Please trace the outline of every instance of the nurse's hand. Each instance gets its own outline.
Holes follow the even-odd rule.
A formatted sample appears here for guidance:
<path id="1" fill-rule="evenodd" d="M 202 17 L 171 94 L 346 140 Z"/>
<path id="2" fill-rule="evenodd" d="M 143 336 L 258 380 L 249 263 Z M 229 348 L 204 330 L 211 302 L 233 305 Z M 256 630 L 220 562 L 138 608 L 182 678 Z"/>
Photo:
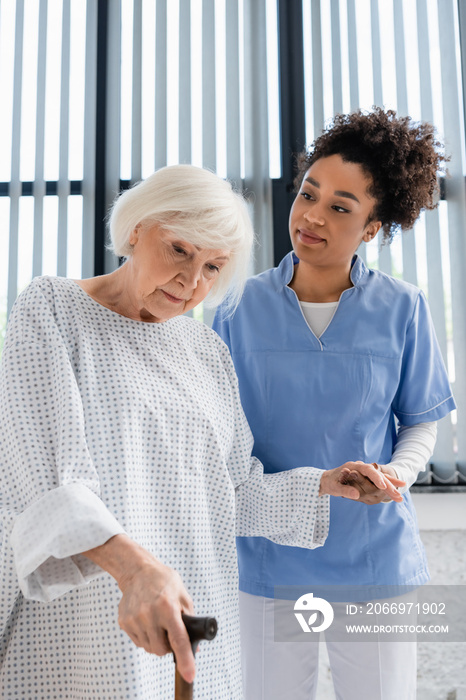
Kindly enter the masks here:
<path id="1" fill-rule="evenodd" d="M 372 505 L 383 502 L 385 503 L 394 500 L 401 501 L 402 497 L 397 498 L 389 497 L 386 490 L 382 490 L 370 479 L 356 471 L 351 471 L 349 474 L 342 477 L 344 483 L 355 487 L 359 490 L 360 496 L 358 500 L 361 502 Z M 403 482 L 397 478 L 395 470 L 389 465 L 376 465 L 374 462 L 373 466 L 382 472 L 386 478 L 388 478 L 394 486 L 399 487 L 404 486 L 406 482 Z"/>
<path id="2" fill-rule="evenodd" d="M 130 539 L 127 535 L 119 534 L 109 539 L 105 544 L 83 553 L 115 578 L 123 595 L 120 602 L 118 620 L 120 627 L 138 647 L 144 648 L 147 652 L 162 656 L 173 651 L 176 657 L 178 671 L 189 684 L 193 681 L 195 674 L 195 662 L 187 631 L 181 616 L 182 611 L 193 615 L 193 603 L 178 573 L 158 560 L 146 550 Z"/>
<path id="3" fill-rule="evenodd" d="M 388 474 L 383 474 L 379 467 L 359 461 L 355 462 L 348 462 L 335 469 L 323 471 L 321 479 L 319 495 L 327 494 L 371 504 L 378 503 L 385 499 L 389 500 L 402 501 L 402 496 L 396 489 L 406 484 L 395 477 Z M 378 496 L 374 495 L 377 490 Z"/>

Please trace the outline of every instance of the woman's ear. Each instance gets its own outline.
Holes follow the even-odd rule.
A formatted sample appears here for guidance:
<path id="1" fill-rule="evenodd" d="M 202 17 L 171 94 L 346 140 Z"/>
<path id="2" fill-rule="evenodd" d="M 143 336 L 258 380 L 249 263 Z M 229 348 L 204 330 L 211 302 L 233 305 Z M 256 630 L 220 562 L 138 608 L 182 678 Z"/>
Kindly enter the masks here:
<path id="1" fill-rule="evenodd" d="M 371 221 L 366 228 L 362 239 L 366 242 L 370 242 L 376 236 L 382 225 L 381 221 Z"/>
<path id="2" fill-rule="evenodd" d="M 141 229 L 141 224 L 138 223 L 135 227 L 131 232 L 128 241 L 129 244 L 133 246 L 137 241 L 139 237 L 140 227 Z"/>

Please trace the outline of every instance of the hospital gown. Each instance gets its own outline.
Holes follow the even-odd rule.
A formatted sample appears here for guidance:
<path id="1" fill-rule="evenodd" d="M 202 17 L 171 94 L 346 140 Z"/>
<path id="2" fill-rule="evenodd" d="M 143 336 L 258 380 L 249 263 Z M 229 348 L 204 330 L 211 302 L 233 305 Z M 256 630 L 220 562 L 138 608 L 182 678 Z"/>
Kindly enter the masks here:
<path id="1" fill-rule="evenodd" d="M 267 536 L 277 543 L 312 548 L 323 544 L 328 531 L 329 497 L 317 497 L 321 471 L 302 468 L 263 477 L 262 466 L 251 454 L 252 437 L 240 404 L 236 378 L 227 348 L 212 330 L 198 322 L 181 316 L 160 324 L 143 323 L 122 316 L 98 304 L 72 279 L 37 277 L 20 296 L 12 312 L 2 358 L 0 449 L 0 572 L 1 600 L 0 694 L 3 699 L 169 700 L 174 694 L 174 666 L 171 654 L 161 658 L 141 650 L 119 629 L 117 617 L 121 593 L 115 580 L 81 553 L 123 532 L 180 573 L 198 615 L 214 615 L 220 628 L 215 640 L 200 645 L 194 691 L 197 699 L 237 700 L 241 698 L 235 535 Z"/>

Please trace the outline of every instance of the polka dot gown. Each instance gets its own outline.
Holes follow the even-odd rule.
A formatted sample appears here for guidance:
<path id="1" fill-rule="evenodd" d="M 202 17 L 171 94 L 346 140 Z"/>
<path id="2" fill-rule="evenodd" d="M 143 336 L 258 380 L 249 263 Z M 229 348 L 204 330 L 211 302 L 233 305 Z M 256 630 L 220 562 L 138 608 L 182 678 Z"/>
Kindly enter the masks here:
<path id="1" fill-rule="evenodd" d="M 117 616 L 121 594 L 114 579 L 80 554 L 123 531 L 180 574 L 193 599 L 196 615 L 216 615 L 220 629 L 216 639 L 200 646 L 194 690 L 196 699 L 231 700 L 241 699 L 235 534 L 265 536 L 281 544 L 312 548 L 323 544 L 328 533 L 329 497 L 318 498 L 319 470 L 302 468 L 264 477 L 261 464 L 251 456 L 252 438 L 240 404 L 235 374 L 227 348 L 212 330 L 193 320 L 181 316 L 160 324 L 138 323 L 97 304 L 72 279 L 37 277 L 19 297 L 11 314 L 2 361 L 1 383 L 0 468 L 1 472 L 0 569 L 1 600 L 0 693 L 4 699 L 168 700 L 174 696 L 174 664 L 170 655 L 160 658 L 138 649 L 118 627 Z"/>

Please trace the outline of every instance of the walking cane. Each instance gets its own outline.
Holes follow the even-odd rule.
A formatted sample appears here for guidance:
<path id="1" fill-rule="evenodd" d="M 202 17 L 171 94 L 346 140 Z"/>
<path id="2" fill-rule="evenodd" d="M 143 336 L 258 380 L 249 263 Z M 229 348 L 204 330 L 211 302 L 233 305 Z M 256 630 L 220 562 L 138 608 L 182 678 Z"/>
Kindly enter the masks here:
<path id="1" fill-rule="evenodd" d="M 192 647 L 193 654 L 195 654 L 200 640 L 211 640 L 216 636 L 217 630 L 217 622 L 215 618 L 211 617 L 199 617 L 182 614 L 182 618 L 185 624 Z M 193 700 L 193 683 L 187 683 L 175 667 L 175 700 Z"/>

